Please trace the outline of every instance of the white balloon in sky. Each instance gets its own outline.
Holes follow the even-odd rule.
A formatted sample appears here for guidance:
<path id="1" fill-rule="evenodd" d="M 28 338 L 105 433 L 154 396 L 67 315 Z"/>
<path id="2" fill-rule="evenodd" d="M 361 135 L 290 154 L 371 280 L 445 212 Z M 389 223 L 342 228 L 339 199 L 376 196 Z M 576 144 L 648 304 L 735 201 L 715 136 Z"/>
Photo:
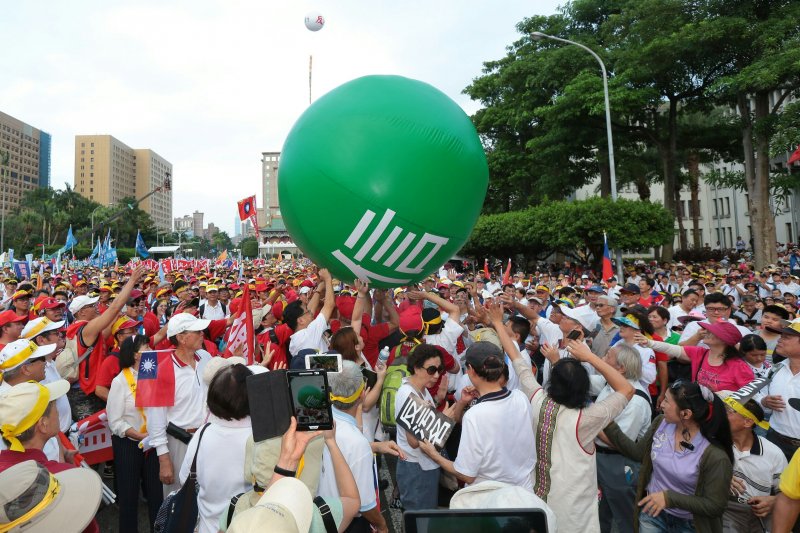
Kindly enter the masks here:
<path id="1" fill-rule="evenodd" d="M 305 25 L 308 30 L 316 32 L 320 30 L 324 26 L 325 22 L 324 18 L 319 12 L 313 11 L 306 14 L 305 19 Z"/>

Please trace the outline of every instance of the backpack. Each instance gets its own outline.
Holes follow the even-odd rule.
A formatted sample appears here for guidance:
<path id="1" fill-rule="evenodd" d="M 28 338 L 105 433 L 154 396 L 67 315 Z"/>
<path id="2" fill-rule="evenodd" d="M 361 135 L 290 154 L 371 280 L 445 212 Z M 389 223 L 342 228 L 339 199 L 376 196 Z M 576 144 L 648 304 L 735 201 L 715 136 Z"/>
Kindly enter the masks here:
<path id="1" fill-rule="evenodd" d="M 407 355 L 415 348 L 411 348 L 406 354 L 402 354 L 403 345 L 401 344 L 395 348 L 394 359 L 392 363 L 387 369 L 380 395 L 380 421 L 386 430 L 396 430 L 395 407 L 395 401 L 398 390 L 402 384 L 404 378 L 408 377 L 409 373 L 406 363 L 407 361 Z"/>
<path id="2" fill-rule="evenodd" d="M 79 377 L 78 370 L 81 363 L 90 356 L 95 346 L 88 347 L 82 356 L 78 356 L 77 334 L 74 337 L 66 339 L 66 343 L 64 348 L 56 357 L 55 362 L 56 368 L 61 378 L 73 383 L 77 381 Z"/>
<path id="3" fill-rule="evenodd" d="M 204 304 L 200 305 L 198 309 L 198 317 L 202 318 L 203 317 L 206 306 L 205 302 Z M 222 308 L 223 315 L 227 315 L 227 308 L 225 303 L 223 302 L 219 302 Z"/>

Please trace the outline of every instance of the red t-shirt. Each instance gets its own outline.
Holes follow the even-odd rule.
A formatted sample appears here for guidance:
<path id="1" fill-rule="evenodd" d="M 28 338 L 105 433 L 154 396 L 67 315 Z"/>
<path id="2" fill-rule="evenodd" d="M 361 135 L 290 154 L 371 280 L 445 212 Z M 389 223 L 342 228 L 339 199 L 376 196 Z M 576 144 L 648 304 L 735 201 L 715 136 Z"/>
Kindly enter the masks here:
<path id="1" fill-rule="evenodd" d="M 143 316 L 143 326 L 145 335 L 151 338 L 159 331 L 160 327 L 158 319 L 154 313 L 147 311 Z"/>
<path id="2" fill-rule="evenodd" d="M 115 352 L 110 352 L 102 363 L 99 371 L 95 385 L 104 387 L 109 389 L 113 380 L 121 371 L 119 364 L 118 354 Z"/>
<path id="3" fill-rule="evenodd" d="M 78 370 L 80 387 L 87 394 L 93 394 L 96 386 L 96 382 L 100 368 L 106 356 L 106 340 L 101 332 L 94 343 L 94 348 L 90 355 L 81 362 Z M 79 321 L 72 324 L 67 330 L 66 339 L 76 339 L 78 358 L 82 357 L 89 347 L 84 342 L 82 336 L 82 329 L 89 323 L 86 321 Z"/>
<path id="4" fill-rule="evenodd" d="M 268 365 L 268 370 L 274 370 L 277 365 L 284 364 L 288 367 L 287 352 L 286 348 L 294 331 L 285 324 L 280 324 L 271 330 L 267 330 L 257 335 L 256 340 L 263 348 L 268 342 L 272 342 L 271 348 L 275 352 Z M 272 341 L 273 336 L 269 333 L 274 330 L 274 338 L 278 341 L 277 343 Z"/>
<path id="5" fill-rule="evenodd" d="M 648 386 L 648 391 L 651 396 L 656 396 L 659 394 L 658 377 L 658 362 L 669 362 L 670 358 L 667 354 L 663 352 L 655 351 L 655 361 L 657 372 L 656 376 L 656 380 Z M 653 341 L 663 342 L 663 339 L 658 335 L 653 334 Z"/>
<path id="6" fill-rule="evenodd" d="M 727 358 L 720 366 L 713 366 L 709 364 L 708 359 L 709 348 L 694 346 L 683 346 L 684 350 L 691 361 L 691 370 L 693 380 L 715 392 L 724 390 L 735 391 L 750 383 L 754 378 L 753 370 L 744 359 L 737 357 Z"/>

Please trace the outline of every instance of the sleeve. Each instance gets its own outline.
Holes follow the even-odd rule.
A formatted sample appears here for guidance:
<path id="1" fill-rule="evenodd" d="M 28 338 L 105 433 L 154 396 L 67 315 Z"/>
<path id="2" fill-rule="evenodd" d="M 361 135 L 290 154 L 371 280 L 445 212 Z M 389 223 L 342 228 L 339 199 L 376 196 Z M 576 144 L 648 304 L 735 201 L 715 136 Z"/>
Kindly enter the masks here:
<path id="1" fill-rule="evenodd" d="M 593 397 L 597 397 L 600 393 L 607 383 L 605 379 L 602 375 L 589 375 L 590 383 L 590 393 Z"/>
<path id="2" fill-rule="evenodd" d="M 472 413 L 468 411 L 465 415 L 462 421 L 462 431 L 459 446 L 459 452 L 453 465 L 454 469 L 458 472 L 466 476 L 473 478 L 477 476 L 483 453 L 481 445 L 480 430 L 476 425 L 474 420 L 475 416 L 468 416 Z"/>
<path id="3" fill-rule="evenodd" d="M 106 388 L 110 388 L 115 377 L 119 372 L 119 363 L 117 358 L 112 355 L 104 359 L 99 370 L 96 382 L 96 386 L 101 386 Z"/>
<path id="4" fill-rule="evenodd" d="M 375 484 L 373 462 L 373 455 L 370 447 L 365 441 L 366 451 L 353 461 L 349 462 L 350 467 L 357 485 L 359 489 L 361 504 L 359 511 L 363 513 L 369 511 L 377 506 L 376 494 L 374 488 Z M 370 490 L 361 490 L 368 487 Z"/>
<path id="5" fill-rule="evenodd" d="M 463 333 L 463 328 L 460 323 L 457 322 L 450 317 L 448 317 L 446 321 L 443 329 L 443 333 L 450 343 L 451 341 L 454 345 Z"/>
<path id="6" fill-rule="evenodd" d="M 629 401 L 622 393 L 614 392 L 600 401 L 595 403 L 584 409 L 580 417 L 577 430 L 578 436 L 581 446 L 585 448 L 589 446 L 600 431 L 616 418 L 623 410 Z"/>
<path id="7" fill-rule="evenodd" d="M 727 505 L 732 475 L 732 465 L 726 454 L 721 448 L 710 445 L 700 463 L 700 470 L 698 480 L 704 480 L 702 493 L 698 495 L 693 494 L 689 495 L 681 494 L 671 490 L 666 490 L 666 497 L 667 507 L 672 507 L 689 511 L 695 514 L 707 516 L 721 516 Z"/>
<path id="8" fill-rule="evenodd" d="M 123 383 L 118 379 L 114 379 L 111 383 L 108 397 L 106 405 L 106 411 L 110 431 L 116 436 L 124 438 L 127 430 L 131 427 L 124 419 L 125 406 L 127 383 Z"/>
<path id="9" fill-rule="evenodd" d="M 687 356 L 690 360 L 692 364 L 694 371 L 694 368 L 699 366 L 704 355 L 708 352 L 707 348 L 696 346 L 684 346 L 683 349 Z"/>
<path id="10" fill-rule="evenodd" d="M 780 481 L 780 491 L 788 497 L 794 500 L 800 500 L 800 449 L 794 453 L 794 454 L 789 464 L 783 472 Z"/>
<path id="11" fill-rule="evenodd" d="M 192 437 L 187 447 L 187 450 L 182 465 L 180 466 L 179 477 L 181 485 L 183 485 L 188 477 L 191 467 L 191 465 L 197 452 L 197 439 L 200 431 L 197 431 Z"/>
<path id="12" fill-rule="evenodd" d="M 735 379 L 737 390 L 743 387 L 753 381 L 755 377 L 753 369 L 742 359 L 738 359 L 736 364 Z"/>
<path id="13" fill-rule="evenodd" d="M 653 435 L 663 420 L 663 414 L 654 420 L 645 434 L 640 439 L 633 441 L 624 434 L 617 424 L 613 422 L 604 429 L 605 435 L 614 446 L 623 455 L 637 462 L 642 462 L 646 454 L 649 453 L 652 443 Z"/>
<path id="14" fill-rule="evenodd" d="M 156 449 L 157 455 L 161 456 L 169 452 L 167 444 L 167 436 L 166 429 L 168 424 L 166 407 L 146 407 L 144 409 L 147 420 L 147 428 L 151 446 Z"/>
<path id="15" fill-rule="evenodd" d="M 541 386 L 538 382 L 532 370 L 531 363 L 524 358 L 520 358 L 515 360 L 514 360 L 512 364 L 518 378 L 518 388 L 530 399 Z"/>
<path id="16" fill-rule="evenodd" d="M 642 366 L 641 382 L 649 384 L 655 382 L 657 374 L 657 369 L 655 352 L 653 350 L 648 348 L 640 351 Z"/>

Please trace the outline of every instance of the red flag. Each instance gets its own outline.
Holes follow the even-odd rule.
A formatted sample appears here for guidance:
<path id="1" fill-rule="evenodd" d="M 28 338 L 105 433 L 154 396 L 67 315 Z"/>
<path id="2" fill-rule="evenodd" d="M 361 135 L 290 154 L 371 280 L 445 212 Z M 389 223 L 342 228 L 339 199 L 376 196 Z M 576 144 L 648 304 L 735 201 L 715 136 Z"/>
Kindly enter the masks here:
<path id="1" fill-rule="evenodd" d="M 507 267 L 504 274 L 502 279 L 502 283 L 503 285 L 511 283 L 511 278 L 510 273 L 512 264 L 511 263 L 511 259 L 509 259 L 508 262 Z"/>
<path id="2" fill-rule="evenodd" d="M 483 271 L 484 275 L 484 279 L 489 280 L 490 278 L 490 274 L 488 264 L 488 259 L 485 259 L 484 264 Z"/>
<path id="3" fill-rule="evenodd" d="M 138 377 L 136 385 L 136 394 L 135 403 L 137 407 L 169 407 L 174 405 L 175 383 L 175 378 L 172 357 L 173 350 L 143 352 L 140 360 Z"/>
<path id="4" fill-rule="evenodd" d="M 800 161 L 800 146 L 792 153 L 787 162 L 787 165 L 790 165 L 797 161 Z"/>
<path id="5" fill-rule="evenodd" d="M 604 248 L 602 264 L 602 277 L 604 281 L 605 281 L 614 276 L 610 252 L 607 241 L 607 237 L 604 232 Z"/>
<path id="6" fill-rule="evenodd" d="M 227 350 L 232 353 L 240 346 L 244 346 L 244 351 L 242 355 L 247 360 L 247 364 L 250 365 L 254 363 L 255 344 L 253 319 L 251 303 L 249 292 L 249 285 L 245 284 L 240 302 L 241 302 L 235 319 L 226 336 Z"/>
<path id="7" fill-rule="evenodd" d="M 113 451 L 111 441 L 111 434 L 107 420 L 106 410 L 104 409 L 77 422 L 76 423 L 78 438 L 78 450 L 87 464 L 92 465 L 108 461 L 113 460 Z"/>
<path id="8" fill-rule="evenodd" d="M 254 228 L 256 237 L 258 238 L 259 230 L 257 216 L 257 211 L 255 195 L 253 195 L 238 202 L 238 206 L 240 219 L 242 221 L 249 219 Z"/>

